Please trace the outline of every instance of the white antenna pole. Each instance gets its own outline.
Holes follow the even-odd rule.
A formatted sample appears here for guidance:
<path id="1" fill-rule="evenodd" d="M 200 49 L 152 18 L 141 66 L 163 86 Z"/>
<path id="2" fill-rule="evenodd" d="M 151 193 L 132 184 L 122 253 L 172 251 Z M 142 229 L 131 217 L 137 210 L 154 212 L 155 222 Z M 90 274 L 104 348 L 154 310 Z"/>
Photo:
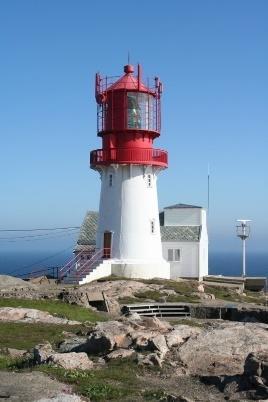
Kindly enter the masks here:
<path id="1" fill-rule="evenodd" d="M 237 226 L 237 235 L 242 241 L 242 277 L 245 278 L 246 276 L 246 240 L 248 239 L 250 232 L 250 227 L 248 223 L 251 220 L 244 219 L 240 219 L 236 221 L 240 223 Z"/>
<path id="2" fill-rule="evenodd" d="M 243 255 L 243 272 L 242 276 L 245 277 L 246 275 L 246 240 L 244 239 L 242 239 L 242 247 L 243 251 L 242 249 Z"/>

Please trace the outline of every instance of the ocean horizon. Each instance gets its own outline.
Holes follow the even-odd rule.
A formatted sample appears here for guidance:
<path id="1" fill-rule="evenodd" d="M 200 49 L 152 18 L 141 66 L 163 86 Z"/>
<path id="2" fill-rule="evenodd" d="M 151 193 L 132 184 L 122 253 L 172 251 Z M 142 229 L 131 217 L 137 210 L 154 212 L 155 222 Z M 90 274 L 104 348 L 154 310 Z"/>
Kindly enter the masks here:
<path id="1" fill-rule="evenodd" d="M 72 258 L 72 252 L 69 251 L 58 253 L 51 251 L 17 251 L 13 252 L 9 251 L 0 251 L 0 274 L 5 274 L 17 276 L 51 267 L 61 267 Z M 232 276 L 240 276 L 242 271 L 242 263 L 241 254 L 237 253 L 215 252 L 209 252 L 209 274 Z M 268 253 L 254 252 L 256 253 L 248 253 L 247 258 L 246 273 L 250 276 L 268 276 Z"/>

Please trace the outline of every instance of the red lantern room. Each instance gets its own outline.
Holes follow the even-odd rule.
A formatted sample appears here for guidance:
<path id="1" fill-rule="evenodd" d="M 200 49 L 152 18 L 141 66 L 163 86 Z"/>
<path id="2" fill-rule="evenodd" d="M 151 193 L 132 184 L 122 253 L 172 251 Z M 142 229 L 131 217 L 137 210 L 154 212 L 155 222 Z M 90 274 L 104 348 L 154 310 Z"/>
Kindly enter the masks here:
<path id="1" fill-rule="evenodd" d="M 96 73 L 96 99 L 98 106 L 97 116 L 98 126 L 98 136 L 102 137 L 102 149 L 95 150 L 91 152 L 90 159 L 91 167 L 95 168 L 100 165 L 119 164 L 131 164 L 160 166 L 163 168 L 167 167 L 167 152 L 163 150 L 153 148 L 153 140 L 160 135 L 161 118 L 160 101 L 162 90 L 162 85 L 158 78 L 154 78 L 154 87 L 145 86 L 142 82 L 140 65 L 138 65 L 137 77 L 134 73 L 134 67 L 127 64 L 124 68 L 124 75 L 117 80 L 113 77 L 102 77 Z"/>

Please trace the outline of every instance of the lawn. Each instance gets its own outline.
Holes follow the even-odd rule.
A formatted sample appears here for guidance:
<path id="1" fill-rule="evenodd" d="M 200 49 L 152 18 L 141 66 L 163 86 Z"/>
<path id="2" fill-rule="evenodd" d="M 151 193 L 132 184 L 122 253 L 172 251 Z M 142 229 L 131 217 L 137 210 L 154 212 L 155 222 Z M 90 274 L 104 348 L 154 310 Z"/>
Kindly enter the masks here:
<path id="1" fill-rule="evenodd" d="M 10 348 L 23 349 L 29 349 L 33 347 L 39 343 L 43 343 L 46 341 L 50 342 L 53 346 L 57 346 L 58 343 L 64 339 L 63 332 L 64 331 L 76 333 L 84 328 L 82 326 L 78 326 L 47 324 L 43 324 L 39 323 L 37 324 L 21 323 L 5 322 L 1 322 L 0 327 L 0 349 Z"/>

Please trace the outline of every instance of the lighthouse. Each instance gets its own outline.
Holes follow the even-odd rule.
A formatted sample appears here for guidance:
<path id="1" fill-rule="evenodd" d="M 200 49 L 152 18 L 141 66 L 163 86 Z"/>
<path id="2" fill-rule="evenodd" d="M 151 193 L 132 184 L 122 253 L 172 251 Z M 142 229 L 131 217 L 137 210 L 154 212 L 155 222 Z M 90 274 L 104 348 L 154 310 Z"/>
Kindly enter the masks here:
<path id="1" fill-rule="evenodd" d="M 168 167 L 168 155 L 166 151 L 154 148 L 154 140 L 160 136 L 161 116 L 160 100 L 162 92 L 162 84 L 158 78 L 154 78 L 152 86 L 142 83 L 141 68 L 139 64 L 136 74 L 132 65 L 126 65 L 122 77 L 115 79 L 96 74 L 95 92 L 97 104 L 97 134 L 102 142 L 102 148 L 90 152 L 90 167 L 99 172 L 101 181 L 101 190 L 99 208 L 99 218 L 96 237 L 96 250 L 110 267 L 111 273 L 131 278 L 170 278 L 170 264 L 163 259 L 160 230 L 157 191 L 157 179 L 160 172 Z"/>

